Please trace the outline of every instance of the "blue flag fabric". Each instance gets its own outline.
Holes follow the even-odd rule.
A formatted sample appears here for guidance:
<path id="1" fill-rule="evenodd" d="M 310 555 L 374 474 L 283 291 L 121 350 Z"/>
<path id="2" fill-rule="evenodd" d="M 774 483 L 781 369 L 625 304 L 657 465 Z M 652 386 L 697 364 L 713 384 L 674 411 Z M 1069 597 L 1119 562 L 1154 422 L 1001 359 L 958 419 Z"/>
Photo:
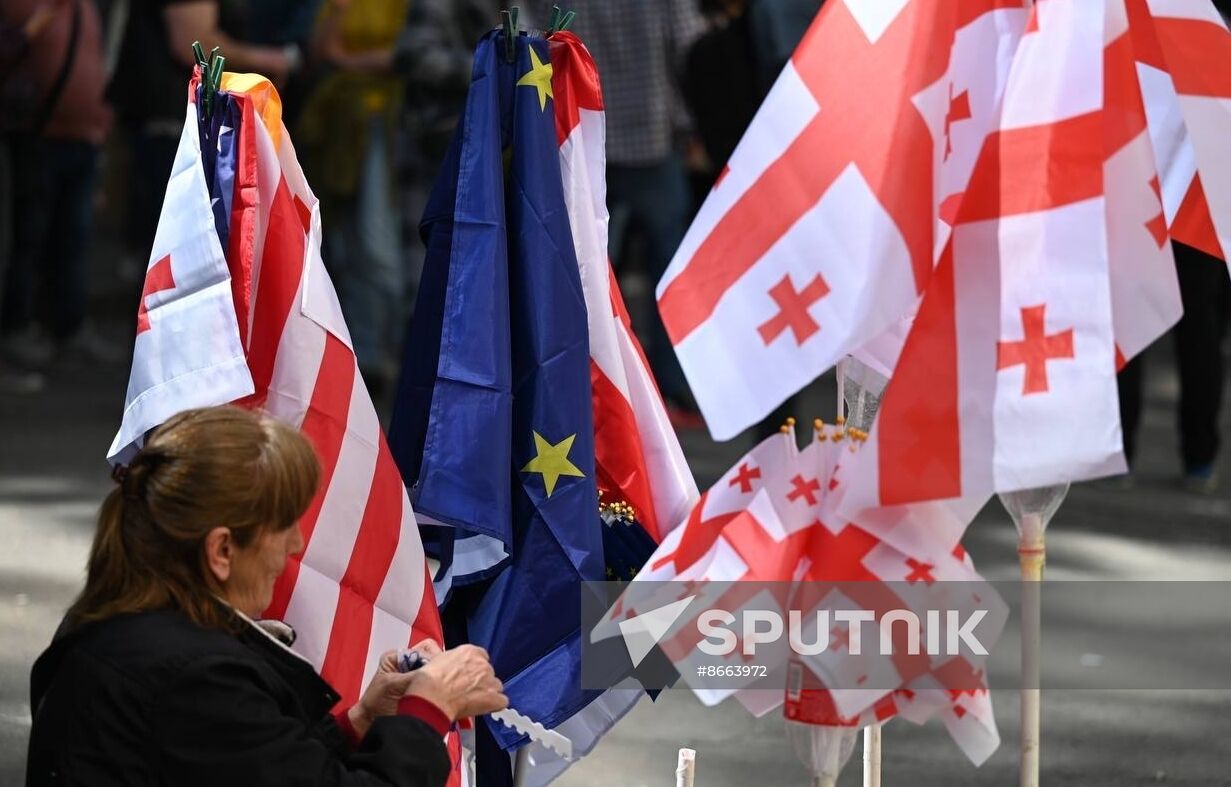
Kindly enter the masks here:
<path id="1" fill-rule="evenodd" d="M 202 110 L 199 115 L 198 131 L 201 145 L 202 162 L 210 195 L 216 228 L 222 249 L 226 250 L 228 246 L 237 162 L 237 147 L 242 116 L 241 109 L 228 93 L 219 90 L 213 98 L 211 115 L 207 118 Z M 197 107 L 203 107 L 203 88 L 198 86 L 196 92 Z"/>
<path id="2" fill-rule="evenodd" d="M 580 582 L 604 579 L 603 525 L 599 518 L 595 475 L 587 315 L 562 188 L 547 43 L 541 38 L 517 36 L 515 63 L 505 61 L 503 32 L 493 30 L 477 46 L 468 100 L 421 224 L 427 255 L 388 440 L 410 490 L 428 553 L 442 562 L 436 580 L 450 593 L 442 609 L 448 645 L 469 642 L 486 647 L 514 708 L 551 728 L 575 713 L 598 693 L 580 690 Z M 520 734 L 490 720 L 478 730 L 505 751 L 521 742 Z M 482 761 L 509 760 L 480 755 L 480 784 L 503 782 Z"/>

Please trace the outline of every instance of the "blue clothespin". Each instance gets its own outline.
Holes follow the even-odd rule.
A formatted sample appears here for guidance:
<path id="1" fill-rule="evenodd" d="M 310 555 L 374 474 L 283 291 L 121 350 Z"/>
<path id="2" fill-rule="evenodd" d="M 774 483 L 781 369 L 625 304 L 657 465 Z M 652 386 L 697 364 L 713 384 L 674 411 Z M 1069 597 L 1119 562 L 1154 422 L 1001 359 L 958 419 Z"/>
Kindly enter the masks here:
<path id="1" fill-rule="evenodd" d="M 414 650 L 403 650 L 399 652 L 397 659 L 397 667 L 399 672 L 405 673 L 415 671 L 424 665 L 426 661 L 418 651 Z"/>

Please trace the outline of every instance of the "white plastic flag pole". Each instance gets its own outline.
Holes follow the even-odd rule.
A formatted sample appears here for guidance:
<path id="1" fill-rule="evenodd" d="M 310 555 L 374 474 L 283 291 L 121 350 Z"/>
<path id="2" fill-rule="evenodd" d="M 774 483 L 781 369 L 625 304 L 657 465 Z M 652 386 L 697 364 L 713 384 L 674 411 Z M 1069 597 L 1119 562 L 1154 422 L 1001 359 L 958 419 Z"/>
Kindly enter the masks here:
<path id="1" fill-rule="evenodd" d="M 853 752 L 857 737 L 857 728 L 851 727 L 816 725 L 803 723 L 786 719 L 786 726 L 788 737 L 799 759 L 805 764 L 812 776 L 812 787 L 835 787 L 839 774 Z"/>
<path id="2" fill-rule="evenodd" d="M 524 787 L 530 771 L 529 754 L 530 744 L 528 743 L 517 750 L 515 757 L 513 774 L 514 776 L 514 787 Z"/>
<path id="3" fill-rule="evenodd" d="M 881 783 L 881 765 L 882 731 L 881 725 L 873 723 L 864 728 L 864 787 L 878 787 Z"/>
<path id="4" fill-rule="evenodd" d="M 1039 787 L 1041 722 L 1040 683 L 1041 611 L 1041 585 L 1046 554 L 1045 541 L 1046 528 L 1068 492 L 1069 484 L 1060 485 L 999 494 L 1000 500 L 1012 518 L 1019 534 L 1018 552 L 1023 584 L 1021 611 L 1021 657 L 1022 667 L 1021 714 L 1020 787 Z"/>
<path id="5" fill-rule="evenodd" d="M 849 357 L 839 361 L 837 372 L 838 400 L 838 426 L 846 423 L 849 427 L 866 432 L 870 431 L 887 381 L 883 376 L 853 357 Z M 863 730 L 863 745 L 864 787 L 881 787 L 882 729 L 880 724 L 870 724 Z M 843 410 L 849 413 L 849 421 Z"/>
<path id="6" fill-rule="evenodd" d="M 676 774 L 676 787 L 694 787 L 695 767 L 695 760 L 696 754 L 695 750 L 687 748 L 680 748 L 678 755 Z"/>

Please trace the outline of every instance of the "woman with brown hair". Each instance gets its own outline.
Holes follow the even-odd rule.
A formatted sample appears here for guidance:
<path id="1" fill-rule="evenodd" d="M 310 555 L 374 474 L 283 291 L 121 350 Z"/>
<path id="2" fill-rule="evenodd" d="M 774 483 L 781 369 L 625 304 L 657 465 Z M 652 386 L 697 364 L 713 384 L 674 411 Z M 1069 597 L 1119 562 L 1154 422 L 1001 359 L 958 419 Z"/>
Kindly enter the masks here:
<path id="1" fill-rule="evenodd" d="M 358 704 L 330 714 L 339 697 L 307 662 L 253 621 L 272 599 L 273 585 L 289 557 L 304 547 L 297 522 L 315 493 L 320 472 L 311 446 L 297 431 L 273 419 L 230 406 L 181 412 L 156 430 L 129 466 L 115 474 L 119 484 L 102 505 L 84 590 L 70 609 L 54 642 L 34 665 L 31 681 L 33 718 L 26 784 L 323 785 L 444 785 L 451 767 L 442 739 L 452 720 L 501 709 L 508 703 L 483 650 L 468 645 L 444 652 L 431 641 L 414 645 L 427 664 L 414 672 L 398 673 L 393 652 L 387 654 Z"/>

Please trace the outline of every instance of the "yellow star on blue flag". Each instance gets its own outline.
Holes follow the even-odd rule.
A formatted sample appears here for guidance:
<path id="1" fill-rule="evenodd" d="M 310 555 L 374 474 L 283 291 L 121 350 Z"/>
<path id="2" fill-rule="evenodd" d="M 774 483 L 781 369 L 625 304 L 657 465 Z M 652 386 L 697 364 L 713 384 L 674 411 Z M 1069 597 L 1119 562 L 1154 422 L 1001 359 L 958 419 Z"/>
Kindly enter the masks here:
<path id="1" fill-rule="evenodd" d="M 547 496 L 551 496 L 558 481 L 561 476 L 585 477 L 584 473 L 580 470 L 567 458 L 577 434 L 571 435 L 554 445 L 541 436 L 538 432 L 534 430 L 533 435 L 537 455 L 522 468 L 522 472 L 540 473 L 542 477 Z"/>
<path id="2" fill-rule="evenodd" d="M 548 97 L 554 98 L 552 90 L 552 83 L 553 69 L 550 63 L 545 64 L 540 60 L 534 47 L 530 46 L 529 51 L 531 62 L 531 69 L 517 81 L 517 86 L 531 86 L 537 90 L 541 110 L 545 109 L 546 102 Z"/>

